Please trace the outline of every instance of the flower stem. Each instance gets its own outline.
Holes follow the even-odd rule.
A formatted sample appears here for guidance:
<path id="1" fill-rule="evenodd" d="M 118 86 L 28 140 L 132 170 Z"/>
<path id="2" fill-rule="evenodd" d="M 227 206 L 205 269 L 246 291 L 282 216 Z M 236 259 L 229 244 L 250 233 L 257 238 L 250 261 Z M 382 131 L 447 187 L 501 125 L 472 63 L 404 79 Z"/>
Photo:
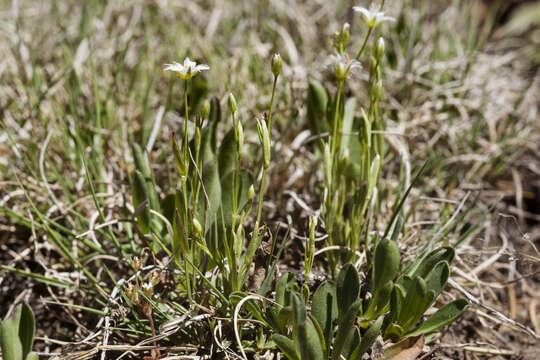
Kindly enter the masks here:
<path id="1" fill-rule="evenodd" d="M 373 27 L 369 27 L 369 29 L 364 40 L 362 45 L 355 58 L 356 60 L 360 60 L 359 59 L 365 48 L 367 44 L 367 42 L 371 33 L 373 29 Z"/>
<path id="2" fill-rule="evenodd" d="M 270 134 L 271 127 L 272 123 L 272 117 L 273 105 L 275 94 L 278 76 L 274 76 L 274 78 L 272 92 L 270 104 L 268 119 L 268 125 L 267 123 L 269 134 Z"/>

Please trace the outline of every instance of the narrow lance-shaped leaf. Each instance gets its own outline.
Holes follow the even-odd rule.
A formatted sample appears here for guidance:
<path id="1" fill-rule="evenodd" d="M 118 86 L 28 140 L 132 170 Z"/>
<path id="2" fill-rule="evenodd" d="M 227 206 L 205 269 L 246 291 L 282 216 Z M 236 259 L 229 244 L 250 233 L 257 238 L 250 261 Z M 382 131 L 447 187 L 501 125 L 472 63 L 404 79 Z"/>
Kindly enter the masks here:
<path id="1" fill-rule="evenodd" d="M 289 360 L 300 360 L 294 340 L 288 338 L 288 337 L 278 334 L 274 335 L 273 335 L 271 339 L 272 339 Z"/>
<path id="2" fill-rule="evenodd" d="M 23 350 L 20 338 L 19 337 L 19 324 L 21 312 L 20 306 L 15 313 L 0 324 L 0 347 L 2 351 L 2 355 L 4 360 L 23 360 L 22 357 Z"/>
<path id="3" fill-rule="evenodd" d="M 359 299 L 349 306 L 341 321 L 339 322 L 338 329 L 334 343 L 334 347 L 332 355 L 332 359 L 335 360 L 340 359 L 340 356 L 343 350 L 344 345 L 347 339 L 354 330 L 355 329 L 354 324 L 356 320 L 358 314 L 361 308 L 361 304 L 362 300 Z"/>
<path id="4" fill-rule="evenodd" d="M 459 318 L 467 309 L 469 305 L 467 301 L 463 299 L 458 299 L 442 307 L 436 312 L 423 322 L 419 327 L 412 331 L 406 334 L 409 336 L 413 336 L 421 334 L 428 334 L 436 330 L 453 322 Z"/>
<path id="5" fill-rule="evenodd" d="M 333 336 L 334 328 L 334 322 L 337 318 L 338 315 L 336 295 L 336 286 L 328 282 L 325 282 L 317 289 L 313 297 L 311 310 L 313 315 L 319 324 L 324 335 L 326 343 L 326 347 L 329 348 Z"/>
<path id="6" fill-rule="evenodd" d="M 383 324 L 384 316 L 381 315 L 368 329 L 364 335 L 361 339 L 360 343 L 351 355 L 350 360 L 357 360 L 361 359 L 363 354 L 369 350 L 381 332 L 381 328 Z"/>
<path id="7" fill-rule="evenodd" d="M 35 322 L 33 312 L 24 302 L 21 306 L 21 313 L 19 327 L 19 337 L 21 342 L 23 353 L 23 360 L 31 352 L 34 339 L 35 329 Z"/>
<path id="8" fill-rule="evenodd" d="M 339 318 L 341 319 L 346 311 L 348 310 L 352 303 L 353 303 L 358 299 L 360 287 L 358 273 L 356 269 L 353 264 L 347 263 L 349 264 L 345 264 L 338 275 L 336 290 Z"/>
<path id="9" fill-rule="evenodd" d="M 376 246 L 374 257 L 374 266 L 372 280 L 373 288 L 375 289 L 374 293 L 376 293 L 391 280 L 394 280 L 398 273 L 400 262 L 400 255 L 399 250 L 395 242 L 389 239 L 383 239 Z"/>

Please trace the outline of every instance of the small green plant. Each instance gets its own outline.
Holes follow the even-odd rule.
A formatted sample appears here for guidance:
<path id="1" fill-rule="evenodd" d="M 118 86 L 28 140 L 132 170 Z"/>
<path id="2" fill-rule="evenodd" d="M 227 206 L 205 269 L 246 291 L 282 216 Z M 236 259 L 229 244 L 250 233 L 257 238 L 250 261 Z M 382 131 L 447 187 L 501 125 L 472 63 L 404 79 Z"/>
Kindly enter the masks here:
<path id="1" fill-rule="evenodd" d="M 0 324 L 0 348 L 2 352 L 2 356 L 4 360 L 38 360 L 38 354 L 31 352 L 33 344 L 35 331 L 35 320 L 32 310 L 24 303 L 17 307 L 14 313 Z"/>
<path id="2" fill-rule="evenodd" d="M 466 300 L 458 299 L 442 307 L 424 321 L 419 323 L 425 312 L 432 306 L 448 280 L 449 265 L 455 254 L 451 248 L 444 247 L 428 252 L 400 273 L 400 254 L 395 241 L 386 238 L 377 244 L 374 254 L 370 281 L 361 285 L 358 273 L 353 264 L 347 263 L 339 273 L 336 282 L 327 281 L 318 287 L 312 298 L 310 313 L 306 308 L 306 302 L 297 292 L 297 287 L 291 274 L 284 275 L 277 281 L 275 302 L 279 305 L 267 309 L 268 322 L 276 333 L 272 339 L 286 356 L 292 360 L 317 359 L 361 359 L 363 354 L 369 351 L 376 338 L 380 336 L 396 341 L 412 336 L 427 335 L 456 320 L 469 307 Z M 373 295 L 369 299 L 364 296 L 368 291 Z"/>

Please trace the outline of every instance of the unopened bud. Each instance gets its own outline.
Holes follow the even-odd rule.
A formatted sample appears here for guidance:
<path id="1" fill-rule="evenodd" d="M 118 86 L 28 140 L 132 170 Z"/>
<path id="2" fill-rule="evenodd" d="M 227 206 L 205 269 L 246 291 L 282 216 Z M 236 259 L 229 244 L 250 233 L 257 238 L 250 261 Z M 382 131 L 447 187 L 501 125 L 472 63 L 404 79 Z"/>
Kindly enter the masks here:
<path id="1" fill-rule="evenodd" d="M 274 54 L 272 58 L 271 65 L 272 72 L 274 75 L 276 77 L 280 75 L 282 70 L 282 60 L 280 54 L 276 54 L 278 53 Z"/>
<path id="2" fill-rule="evenodd" d="M 195 232 L 198 236 L 201 236 L 203 231 L 200 222 L 195 218 L 193 218 L 192 221 L 193 228 Z"/>
<path id="3" fill-rule="evenodd" d="M 345 23 L 342 28 L 341 31 L 341 41 L 343 45 L 344 49 L 348 44 L 350 40 L 350 27 L 349 23 Z"/>
<path id="4" fill-rule="evenodd" d="M 130 264 L 133 269 L 137 272 L 142 266 L 142 260 L 137 257 L 138 256 L 133 256 L 130 261 Z"/>
<path id="5" fill-rule="evenodd" d="M 385 43 L 384 38 L 380 37 L 379 38 L 377 41 L 375 49 L 375 56 L 378 61 L 380 61 L 382 58 L 385 52 Z"/>
<path id="6" fill-rule="evenodd" d="M 257 121 L 257 128 L 259 139 L 263 147 L 263 165 L 266 170 L 269 167 L 270 163 L 271 152 L 270 137 L 267 126 L 266 121 L 263 119 Z"/>
<path id="7" fill-rule="evenodd" d="M 375 85 L 375 95 L 377 99 L 381 99 L 380 98 L 382 94 L 383 88 L 382 81 L 379 79 Z"/>
<path id="8" fill-rule="evenodd" d="M 205 101 L 202 106 L 201 109 L 200 115 L 202 119 L 204 119 L 208 117 L 210 113 L 211 105 L 209 100 L 205 100 Z"/>
<path id="9" fill-rule="evenodd" d="M 231 93 L 230 93 L 228 98 L 228 102 L 229 110 L 233 113 L 235 113 L 237 110 L 237 105 L 236 100 L 233 94 Z"/>
<path id="10" fill-rule="evenodd" d="M 248 200 L 252 200 L 255 196 L 255 190 L 253 184 L 251 184 L 248 190 Z"/>
<path id="11" fill-rule="evenodd" d="M 244 138 L 244 133 L 242 123 L 239 121 L 236 128 L 236 132 L 237 150 L 239 155 L 241 155 L 243 150 Z"/>

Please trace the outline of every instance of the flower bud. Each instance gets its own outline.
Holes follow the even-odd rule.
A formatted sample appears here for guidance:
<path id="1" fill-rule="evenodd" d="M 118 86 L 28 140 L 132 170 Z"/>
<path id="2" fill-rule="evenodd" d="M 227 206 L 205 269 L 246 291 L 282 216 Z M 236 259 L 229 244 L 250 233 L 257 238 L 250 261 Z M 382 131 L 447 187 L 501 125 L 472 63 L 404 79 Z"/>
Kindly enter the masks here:
<path id="1" fill-rule="evenodd" d="M 233 113 L 235 113 L 237 110 L 237 105 L 236 100 L 233 94 L 231 93 L 230 93 L 228 98 L 228 102 L 229 110 Z"/>
<path id="2" fill-rule="evenodd" d="M 153 286 L 159 285 L 158 284 L 162 281 L 160 272 L 156 270 L 157 271 L 154 271 L 150 274 L 149 281 L 152 285 Z"/>
<path id="3" fill-rule="evenodd" d="M 193 228 L 197 236 L 201 236 L 203 231 L 200 222 L 194 217 L 192 220 L 192 222 Z"/>
<path id="4" fill-rule="evenodd" d="M 211 105 L 209 100 L 205 100 L 201 108 L 201 110 L 200 115 L 202 119 L 204 119 L 208 117 L 210 113 Z"/>
<path id="5" fill-rule="evenodd" d="M 282 70 L 282 60 L 280 54 L 277 54 L 277 53 L 273 55 L 271 62 L 271 68 L 272 72 L 274 75 L 276 77 L 280 75 Z"/>
<path id="6" fill-rule="evenodd" d="M 239 155 L 241 155 L 243 150 L 244 138 L 244 133 L 242 124 L 239 120 L 236 127 L 236 133 L 235 131 L 236 136 L 237 146 L 237 151 Z"/>
<path id="7" fill-rule="evenodd" d="M 382 81 L 379 79 L 375 85 L 374 91 L 375 89 L 375 95 L 376 99 L 380 99 L 380 98 L 382 94 L 383 88 Z"/>
<path id="8" fill-rule="evenodd" d="M 138 289 L 135 285 L 135 288 L 131 283 L 127 283 L 129 284 L 124 285 L 124 292 L 126 296 L 132 304 L 132 305 L 136 305 L 140 304 L 140 300 L 139 296 Z"/>
<path id="9" fill-rule="evenodd" d="M 342 28 L 340 34 L 341 42 L 344 48 L 346 48 L 350 40 L 350 27 L 349 23 L 345 23 Z"/>
<path id="10" fill-rule="evenodd" d="M 270 137 L 267 126 L 266 121 L 263 119 L 257 121 L 257 128 L 259 139 L 263 147 L 263 165 L 266 170 L 269 167 L 270 163 L 271 152 Z"/>
<path id="11" fill-rule="evenodd" d="M 142 266 L 142 260 L 138 257 L 137 256 L 133 256 L 130 261 L 130 264 L 132 268 L 133 268 L 135 272 L 139 271 L 139 270 Z"/>
<path id="12" fill-rule="evenodd" d="M 378 61 L 380 61 L 382 58 L 385 52 L 385 43 L 384 38 L 380 37 L 379 38 L 376 43 L 375 52 L 375 56 Z"/>
<path id="13" fill-rule="evenodd" d="M 253 184 L 251 184 L 248 190 L 248 200 L 252 200 L 255 196 L 255 190 Z"/>

